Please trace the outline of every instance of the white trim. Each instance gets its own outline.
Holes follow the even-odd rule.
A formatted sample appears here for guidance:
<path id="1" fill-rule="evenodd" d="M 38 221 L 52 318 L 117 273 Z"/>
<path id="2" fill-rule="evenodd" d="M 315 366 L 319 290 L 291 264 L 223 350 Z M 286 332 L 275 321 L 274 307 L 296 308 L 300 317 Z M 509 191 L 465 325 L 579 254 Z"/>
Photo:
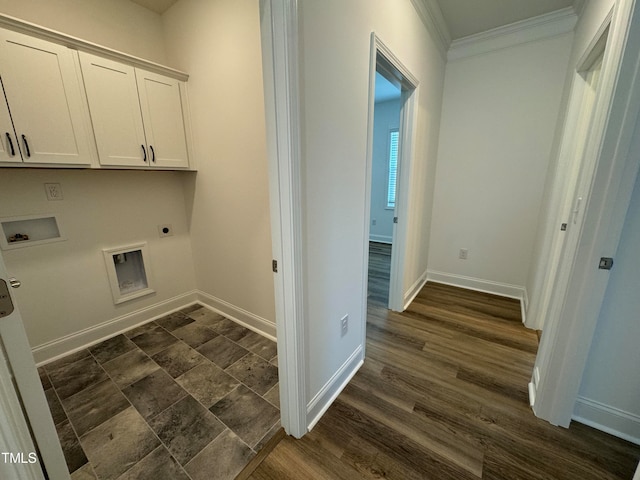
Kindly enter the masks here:
<path id="1" fill-rule="evenodd" d="M 307 416 L 309 420 L 308 429 L 310 432 L 316 424 L 346 386 L 357 372 L 364 362 L 364 353 L 363 346 L 360 345 L 326 383 L 319 391 L 309 403 L 307 407 Z"/>
<path id="2" fill-rule="evenodd" d="M 369 241 L 372 242 L 383 243 L 388 244 L 392 244 L 393 237 L 386 235 L 369 234 Z"/>
<path id="3" fill-rule="evenodd" d="M 406 252 L 412 171 L 414 167 L 415 137 L 415 126 L 417 126 L 419 81 L 403 64 L 374 32 L 371 36 L 369 98 L 365 204 L 365 238 L 369 238 L 370 198 L 373 157 L 373 121 L 375 106 L 375 76 L 379 54 L 398 77 L 402 85 L 401 115 L 399 129 L 401 136 L 398 155 L 397 197 L 394 215 L 398 220 L 393 226 L 393 248 L 391 254 L 389 301 L 389 308 L 395 311 L 404 311 L 404 293 L 403 288 Z M 364 245 L 363 281 L 366 286 L 368 263 L 368 245 Z M 363 303 L 365 312 L 367 292 L 364 288 Z M 367 343 L 364 336 L 363 343 Z"/>
<path id="4" fill-rule="evenodd" d="M 11 478 L 29 480 L 44 480 L 43 470 L 36 456 L 36 451 L 24 413 L 21 408 L 19 396 L 14 385 L 9 363 L 4 352 L 4 348 L 0 339 L 0 410 L 2 414 L 0 418 L 0 450 L 14 454 L 22 453 L 25 463 L 17 462 L 6 462 L 4 458 L 0 462 L 0 475 L 4 478 Z"/>
<path id="5" fill-rule="evenodd" d="M 232 320 L 241 325 L 276 342 L 276 326 L 274 322 L 259 316 L 216 297 L 201 291 L 197 291 L 197 296 L 200 303 L 210 309 Z"/>
<path id="6" fill-rule="evenodd" d="M 558 285 L 564 292 L 563 296 L 555 298 L 551 316 L 546 323 L 536 362 L 540 369 L 541 379 L 534 408 L 536 415 L 554 424 L 568 426 L 573 412 L 609 277 L 608 271 L 598 270 L 598 260 L 601 256 L 614 257 L 620 237 L 638 168 L 637 159 L 630 149 L 640 106 L 639 69 L 640 49 L 640 9 L 635 8 L 635 0 L 618 0 L 615 5 L 600 80 L 601 91 L 587 154 L 596 156 L 597 163 L 588 195 L 579 237 L 565 259 L 563 284 Z"/>
<path id="7" fill-rule="evenodd" d="M 465 276 L 430 270 L 428 270 L 427 280 L 430 281 L 477 291 L 515 299 L 522 301 L 525 294 L 525 287 L 517 285 L 496 282 L 488 280 Z"/>
<path id="8" fill-rule="evenodd" d="M 428 272 L 429 271 L 425 270 L 404 295 L 404 309 L 406 310 L 427 282 L 428 276 Z"/>
<path id="9" fill-rule="evenodd" d="M 454 40 L 451 45 L 447 54 L 447 61 L 454 61 L 522 44 L 556 36 L 572 32 L 577 22 L 578 17 L 571 6 L 553 12 L 492 29 L 487 31 Z"/>
<path id="10" fill-rule="evenodd" d="M 149 61 L 115 50 L 69 35 L 50 29 L 4 14 L 0 14 L 0 27 L 33 36 L 66 46 L 73 49 L 84 51 L 122 62 L 183 81 L 187 81 L 189 77 L 187 73 Z"/>
<path id="11" fill-rule="evenodd" d="M 34 359 L 38 366 L 48 363 L 69 354 L 100 342 L 124 332 L 132 328 L 149 322 L 186 307 L 196 302 L 197 298 L 195 290 L 129 313 L 45 343 L 31 349 Z"/>
<path id="12" fill-rule="evenodd" d="M 447 51 L 451 44 L 451 37 L 448 26 L 446 22 L 439 6 L 436 0 L 411 0 L 415 9 L 435 44 L 443 59 L 446 59 Z"/>
<path id="13" fill-rule="evenodd" d="M 592 427 L 638 445 L 640 445 L 640 416 L 578 395 L 576 402 L 572 419 L 578 422 Z"/>
<path id="14" fill-rule="evenodd" d="M 279 375 L 281 414 L 281 423 L 287 433 L 300 439 L 307 431 L 306 398 L 307 344 L 305 332 L 305 316 L 302 196 L 301 112 L 298 25 L 298 9 L 296 0 L 260 0 L 260 21 L 269 179 L 271 234 L 273 257 L 278 262 L 278 272 L 273 274 L 278 340 Z"/>

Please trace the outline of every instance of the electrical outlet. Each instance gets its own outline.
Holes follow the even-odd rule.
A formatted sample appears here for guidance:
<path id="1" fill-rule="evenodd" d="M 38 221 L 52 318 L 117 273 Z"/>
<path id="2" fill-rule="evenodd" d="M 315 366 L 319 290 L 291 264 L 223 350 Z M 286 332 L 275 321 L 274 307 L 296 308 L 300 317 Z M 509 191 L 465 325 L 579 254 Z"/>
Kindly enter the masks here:
<path id="1" fill-rule="evenodd" d="M 372 224 L 373 226 L 377 225 L 377 219 L 372 219 Z"/>
<path id="2" fill-rule="evenodd" d="M 344 337 L 348 331 L 348 314 L 347 314 L 341 318 L 341 336 Z"/>
<path id="3" fill-rule="evenodd" d="M 45 189 L 48 201 L 54 201 L 63 200 L 63 197 L 61 187 L 59 183 L 45 183 Z"/>
<path id="4" fill-rule="evenodd" d="M 466 260 L 468 257 L 468 250 L 465 248 L 463 248 L 459 250 L 459 259 L 461 259 Z"/>
<path id="5" fill-rule="evenodd" d="M 170 224 L 165 224 L 161 225 L 158 225 L 158 230 L 160 238 L 171 236 L 173 235 L 172 225 Z"/>

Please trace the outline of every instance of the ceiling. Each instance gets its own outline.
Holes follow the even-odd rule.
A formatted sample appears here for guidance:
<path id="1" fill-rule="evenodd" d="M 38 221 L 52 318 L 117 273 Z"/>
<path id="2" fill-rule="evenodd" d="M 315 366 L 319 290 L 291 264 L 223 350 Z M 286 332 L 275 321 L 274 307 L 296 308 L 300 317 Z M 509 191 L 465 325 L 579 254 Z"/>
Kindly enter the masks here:
<path id="1" fill-rule="evenodd" d="M 435 0 L 439 6 L 449 30 L 452 40 L 475 34 L 501 26 L 554 11 L 574 5 L 580 4 L 585 0 Z M 130 0 L 133 2 L 161 15 L 179 0 Z"/>
<path id="2" fill-rule="evenodd" d="M 575 3 L 574 0 L 436 0 L 439 6 L 449 30 L 452 40 L 464 37 L 516 22 L 571 6 Z"/>
<path id="3" fill-rule="evenodd" d="M 132 2 L 142 6 L 158 14 L 162 14 L 179 0 L 131 0 Z"/>

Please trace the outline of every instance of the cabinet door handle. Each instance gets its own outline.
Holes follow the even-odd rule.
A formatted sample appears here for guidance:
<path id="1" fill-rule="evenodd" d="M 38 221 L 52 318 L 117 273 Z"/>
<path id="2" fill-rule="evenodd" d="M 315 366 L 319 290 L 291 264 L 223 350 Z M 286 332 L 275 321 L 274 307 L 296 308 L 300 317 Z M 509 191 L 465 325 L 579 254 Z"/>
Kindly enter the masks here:
<path id="1" fill-rule="evenodd" d="M 155 163 L 155 152 L 152 145 L 149 145 L 149 149 L 151 150 L 152 158 L 152 162 Z"/>
<path id="2" fill-rule="evenodd" d="M 29 158 L 31 155 L 30 156 L 30 151 L 27 139 L 25 135 L 23 134 L 21 135 L 25 148 L 26 152 L 26 156 Z"/>
<path id="3" fill-rule="evenodd" d="M 147 162 L 147 153 L 144 145 L 141 145 L 141 146 L 143 153 L 143 161 L 146 162 Z"/>
<path id="4" fill-rule="evenodd" d="M 12 141 L 11 136 L 9 132 L 6 132 L 6 136 L 10 149 L 10 156 L 15 156 L 15 150 Z"/>

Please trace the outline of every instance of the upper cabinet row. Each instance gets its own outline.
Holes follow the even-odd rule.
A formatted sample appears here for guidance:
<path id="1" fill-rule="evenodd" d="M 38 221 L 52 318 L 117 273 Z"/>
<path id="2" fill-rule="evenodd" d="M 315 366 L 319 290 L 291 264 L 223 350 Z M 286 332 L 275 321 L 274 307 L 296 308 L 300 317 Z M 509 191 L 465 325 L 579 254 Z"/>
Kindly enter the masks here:
<path id="1" fill-rule="evenodd" d="M 79 167 L 189 169 L 189 138 L 185 82 L 44 40 L 0 28 L 0 78 L 6 101 L 0 101 L 0 162 L 5 166 L 74 166 Z"/>

